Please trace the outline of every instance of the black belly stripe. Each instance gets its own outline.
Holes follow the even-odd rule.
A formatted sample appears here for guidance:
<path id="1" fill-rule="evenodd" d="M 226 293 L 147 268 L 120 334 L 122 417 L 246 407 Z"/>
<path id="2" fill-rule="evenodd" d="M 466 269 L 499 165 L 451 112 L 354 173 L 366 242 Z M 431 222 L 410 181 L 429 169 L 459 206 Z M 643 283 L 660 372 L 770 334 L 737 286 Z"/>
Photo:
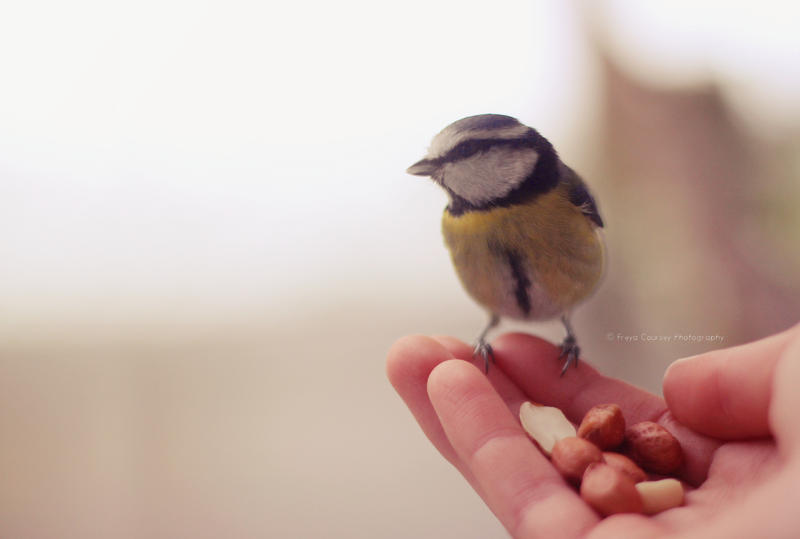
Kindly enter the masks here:
<path id="1" fill-rule="evenodd" d="M 522 256 L 514 250 L 505 250 L 505 254 L 509 264 L 514 282 L 514 292 L 517 303 L 520 308 L 525 315 L 529 315 L 531 309 L 530 298 L 528 292 L 528 287 L 532 284 L 526 273 L 522 263 Z"/>

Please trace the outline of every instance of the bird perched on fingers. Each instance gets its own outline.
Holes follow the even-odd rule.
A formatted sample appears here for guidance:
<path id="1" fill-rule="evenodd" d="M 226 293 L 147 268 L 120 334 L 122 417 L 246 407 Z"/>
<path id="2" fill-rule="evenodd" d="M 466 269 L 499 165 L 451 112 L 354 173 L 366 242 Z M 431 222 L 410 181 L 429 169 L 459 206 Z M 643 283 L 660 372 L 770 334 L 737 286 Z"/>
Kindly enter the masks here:
<path id="1" fill-rule="evenodd" d="M 603 224 L 594 199 L 580 177 L 560 160 L 552 145 L 534 129 L 509 116 L 493 114 L 466 117 L 449 125 L 434 137 L 426 156 L 406 170 L 410 174 L 430 177 L 448 193 L 449 201 L 442 219 L 442 231 L 456 271 L 465 289 L 490 315 L 489 322 L 479 336 L 474 355 L 482 358 L 487 373 L 494 354 L 485 336 L 504 317 L 526 320 L 541 320 L 560 317 L 566 331 L 559 358 L 564 360 L 561 374 L 578 361 L 580 350 L 569 319 L 573 308 L 592 294 L 600 281 L 604 264 L 604 247 L 600 232 Z"/>

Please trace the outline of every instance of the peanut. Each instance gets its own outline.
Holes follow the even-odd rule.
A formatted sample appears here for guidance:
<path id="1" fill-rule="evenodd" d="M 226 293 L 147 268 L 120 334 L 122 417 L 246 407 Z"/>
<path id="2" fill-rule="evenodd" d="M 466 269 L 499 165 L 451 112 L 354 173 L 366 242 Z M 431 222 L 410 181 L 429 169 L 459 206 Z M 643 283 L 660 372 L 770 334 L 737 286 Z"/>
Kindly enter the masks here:
<path id="1" fill-rule="evenodd" d="M 610 449 L 618 446 L 622 443 L 625 433 L 625 421 L 621 410 L 619 406 L 615 404 L 603 404 L 592 407 L 585 415 L 577 431 L 577 435 L 592 442 L 602 450 Z"/>
<path id="2" fill-rule="evenodd" d="M 646 470 L 660 474 L 670 474 L 676 472 L 683 464 L 684 458 L 681 446 L 675 437 L 661 425 L 647 420 L 627 428 L 625 435 L 625 445 L 626 451 L 634 461 Z"/>
<path id="3" fill-rule="evenodd" d="M 618 513 L 642 513 L 643 505 L 641 497 L 633 481 L 626 475 L 606 463 L 596 463 L 590 465 L 585 471 L 580 489 L 580 494 L 583 499 L 598 512 L 605 516 Z"/>
<path id="4" fill-rule="evenodd" d="M 521 404 L 519 414 L 522 427 L 537 444 L 546 455 L 550 456 L 554 445 L 560 439 L 576 435 L 575 427 L 566 417 L 560 409 L 554 407 L 538 405 L 528 402 Z"/>
<path id="5" fill-rule="evenodd" d="M 587 467 L 591 464 L 597 462 L 602 462 L 603 458 L 602 452 L 593 444 L 581 438 L 575 437 L 566 437 L 556 442 L 553 447 L 551 455 L 551 461 L 554 466 L 561 474 L 566 479 L 576 484 L 579 483 Z"/>
<path id="6" fill-rule="evenodd" d="M 682 484 L 677 479 L 670 478 L 660 480 L 639 482 L 635 485 L 641 497 L 643 505 L 643 512 L 646 514 L 655 514 L 668 509 L 682 505 L 684 498 L 684 492 Z"/>

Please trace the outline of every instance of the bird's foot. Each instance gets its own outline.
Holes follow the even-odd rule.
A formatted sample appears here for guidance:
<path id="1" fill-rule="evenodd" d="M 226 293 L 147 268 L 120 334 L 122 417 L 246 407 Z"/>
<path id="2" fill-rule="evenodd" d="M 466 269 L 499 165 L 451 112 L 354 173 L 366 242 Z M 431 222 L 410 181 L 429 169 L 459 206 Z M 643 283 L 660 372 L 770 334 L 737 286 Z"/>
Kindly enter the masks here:
<path id="1" fill-rule="evenodd" d="M 579 358 L 580 348 L 577 344 L 576 340 L 573 335 L 568 335 L 563 341 L 558 359 L 564 359 L 564 363 L 559 376 L 563 376 L 566 372 L 571 364 L 574 364 L 577 369 Z"/>
<path id="2" fill-rule="evenodd" d="M 482 338 L 480 338 L 473 351 L 473 358 L 479 357 L 483 358 L 485 373 L 488 374 L 490 361 L 492 363 L 495 363 L 494 357 L 494 353 L 491 345 Z"/>

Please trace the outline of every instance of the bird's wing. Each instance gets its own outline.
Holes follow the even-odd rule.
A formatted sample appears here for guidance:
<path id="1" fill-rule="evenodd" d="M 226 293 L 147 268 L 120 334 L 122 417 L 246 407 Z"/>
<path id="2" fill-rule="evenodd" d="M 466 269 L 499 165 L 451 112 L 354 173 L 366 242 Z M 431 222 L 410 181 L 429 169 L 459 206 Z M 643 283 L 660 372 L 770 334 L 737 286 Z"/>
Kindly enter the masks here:
<path id="1" fill-rule="evenodd" d="M 576 206 L 594 223 L 601 228 L 605 225 L 598 211 L 596 203 L 586 185 L 577 173 L 565 166 L 567 170 L 564 179 L 568 186 L 568 195 L 570 202 Z"/>

